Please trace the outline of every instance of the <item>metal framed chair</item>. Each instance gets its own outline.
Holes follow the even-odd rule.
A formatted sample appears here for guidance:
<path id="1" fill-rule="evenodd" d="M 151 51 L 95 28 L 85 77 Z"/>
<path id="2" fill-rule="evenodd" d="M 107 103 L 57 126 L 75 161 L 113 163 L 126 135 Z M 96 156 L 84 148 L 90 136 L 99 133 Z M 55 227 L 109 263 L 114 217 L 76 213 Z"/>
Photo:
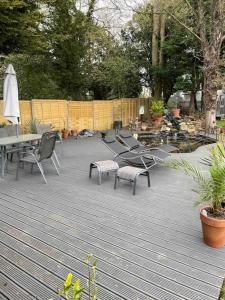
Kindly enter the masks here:
<path id="1" fill-rule="evenodd" d="M 53 132 L 53 131 L 50 125 L 48 124 L 36 124 L 36 129 L 38 134 L 43 134 L 47 132 Z M 57 135 L 56 144 L 60 144 L 61 146 L 61 152 L 63 155 L 63 144 L 62 139 L 60 135 Z M 55 149 L 53 153 L 57 163 L 60 168 L 60 163 L 57 155 Z"/>
<path id="2" fill-rule="evenodd" d="M 129 150 L 134 152 L 136 153 L 151 152 L 151 150 L 157 150 L 162 151 L 167 153 L 176 152 L 179 150 L 178 148 L 172 145 L 168 144 L 164 144 L 158 147 L 151 148 L 144 145 L 137 141 L 133 136 L 131 132 L 127 131 L 120 131 L 118 135 L 116 136 L 119 141 L 120 141 L 127 146 Z"/>
<path id="3" fill-rule="evenodd" d="M 16 175 L 16 178 L 18 181 L 20 163 L 27 163 L 31 164 L 31 174 L 33 170 L 33 166 L 36 164 L 38 167 L 40 171 L 45 182 L 46 184 L 47 180 L 45 176 L 42 164 L 42 161 L 49 159 L 51 159 L 52 162 L 56 170 L 58 175 L 60 175 L 56 164 L 53 158 L 54 149 L 55 147 L 56 137 L 56 133 L 52 132 L 47 132 L 42 135 L 42 138 L 40 144 L 38 148 L 30 152 L 20 152 L 19 155 L 18 159 Z M 25 154 L 24 158 L 23 154 Z"/>
<path id="4" fill-rule="evenodd" d="M 129 165 L 131 165 L 137 167 L 147 169 L 149 169 L 158 163 L 156 159 L 160 158 L 155 156 L 158 155 L 158 152 L 153 151 L 151 155 L 144 153 L 135 153 L 130 151 L 126 148 L 118 141 L 114 138 L 107 137 L 103 139 L 102 140 L 103 144 L 114 154 L 114 160 L 120 161 L 119 160 L 123 161 Z M 165 153 L 159 153 L 162 154 L 161 159 L 163 160 L 167 155 L 163 154 Z"/>

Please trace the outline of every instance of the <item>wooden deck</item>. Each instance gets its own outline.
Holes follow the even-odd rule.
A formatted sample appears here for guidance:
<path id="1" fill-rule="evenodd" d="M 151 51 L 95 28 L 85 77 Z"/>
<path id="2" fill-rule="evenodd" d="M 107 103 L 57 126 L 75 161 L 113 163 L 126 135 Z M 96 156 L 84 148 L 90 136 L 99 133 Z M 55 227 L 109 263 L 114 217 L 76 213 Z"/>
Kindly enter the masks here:
<path id="1" fill-rule="evenodd" d="M 64 156 L 61 160 L 61 176 L 56 175 L 50 164 L 45 167 L 48 185 L 44 184 L 38 171 L 31 175 L 28 169 L 22 170 L 18 183 L 14 178 L 14 165 L 9 166 L 9 174 L 0 183 L 0 299 L 24 300 L 33 299 L 47 300 L 51 298 L 58 299 L 57 289 L 61 288 L 67 273 L 71 272 L 84 282 L 87 275 L 87 270 L 83 262 L 86 255 L 91 252 L 98 260 L 98 300 L 116 300 L 120 299 L 135 300 L 155 299 L 166 300 L 180 300 L 184 299 L 197 300 L 217 300 L 225 273 L 225 249 L 217 250 L 210 248 L 203 244 L 198 212 L 192 205 L 195 196 L 191 189 L 193 185 L 191 179 L 178 172 L 157 166 L 151 172 L 151 188 L 147 187 L 145 176 L 140 178 L 137 185 L 136 196 L 132 196 L 132 189 L 128 183 L 120 182 L 117 190 L 113 191 L 113 175 L 103 177 L 102 186 L 98 185 L 95 170 L 90 181 L 88 177 L 89 162 L 112 158 L 110 152 L 94 138 L 86 138 L 76 141 L 72 140 L 64 143 Z M 207 147 L 203 147 L 191 154 L 182 154 L 190 160 L 197 161 L 206 152 Z"/>

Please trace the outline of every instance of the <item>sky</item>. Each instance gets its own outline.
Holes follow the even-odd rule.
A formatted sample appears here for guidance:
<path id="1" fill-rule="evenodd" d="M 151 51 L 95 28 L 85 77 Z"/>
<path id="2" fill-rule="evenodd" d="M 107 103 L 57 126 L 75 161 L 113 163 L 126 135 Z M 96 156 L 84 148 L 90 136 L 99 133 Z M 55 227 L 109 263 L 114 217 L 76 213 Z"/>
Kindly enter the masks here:
<path id="1" fill-rule="evenodd" d="M 126 23 L 128 21 L 132 18 L 133 10 L 135 8 L 139 5 L 144 3 L 147 0 L 98 0 L 95 13 L 97 19 L 99 20 L 109 27 L 113 32 L 117 32 L 121 30 L 121 29 Z"/>

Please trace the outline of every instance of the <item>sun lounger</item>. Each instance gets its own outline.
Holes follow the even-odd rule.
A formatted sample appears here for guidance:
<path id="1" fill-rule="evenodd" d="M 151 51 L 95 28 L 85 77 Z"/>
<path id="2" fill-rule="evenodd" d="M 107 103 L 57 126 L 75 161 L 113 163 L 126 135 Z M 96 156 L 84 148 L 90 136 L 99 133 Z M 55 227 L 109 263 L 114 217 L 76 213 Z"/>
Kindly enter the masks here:
<path id="1" fill-rule="evenodd" d="M 111 138 L 107 137 L 103 139 L 102 140 L 102 141 L 107 148 L 112 152 L 114 153 L 114 159 L 117 160 L 121 160 L 127 163 L 128 164 L 136 167 L 148 169 L 161 162 L 167 157 L 169 156 L 169 154 L 165 152 L 157 150 L 154 149 L 154 150 L 143 153 L 135 153 L 131 151 L 130 151 L 114 138 Z"/>
<path id="2" fill-rule="evenodd" d="M 134 138 L 130 132 L 120 131 L 120 132 L 117 136 L 117 137 L 129 150 L 134 152 L 137 153 L 148 152 L 153 150 L 158 150 L 169 153 L 173 152 L 178 151 L 178 148 L 169 144 L 164 144 L 160 146 L 155 148 L 151 148 L 144 145 L 139 142 Z"/>

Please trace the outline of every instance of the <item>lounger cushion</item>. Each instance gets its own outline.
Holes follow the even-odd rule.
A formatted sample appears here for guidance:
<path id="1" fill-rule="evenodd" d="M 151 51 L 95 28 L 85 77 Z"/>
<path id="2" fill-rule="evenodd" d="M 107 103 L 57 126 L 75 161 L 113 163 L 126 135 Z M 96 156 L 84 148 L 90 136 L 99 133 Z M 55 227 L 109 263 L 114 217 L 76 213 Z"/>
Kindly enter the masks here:
<path id="1" fill-rule="evenodd" d="M 117 172 L 117 176 L 122 179 L 131 180 L 133 181 L 136 177 L 142 173 L 146 173 L 146 169 L 143 169 L 131 166 L 123 166 L 125 167 L 121 167 Z"/>
<path id="2" fill-rule="evenodd" d="M 98 169 L 101 173 L 105 172 L 114 171 L 118 169 L 119 167 L 118 163 L 112 160 L 105 160 L 103 161 L 98 161 L 93 163 Z"/>

